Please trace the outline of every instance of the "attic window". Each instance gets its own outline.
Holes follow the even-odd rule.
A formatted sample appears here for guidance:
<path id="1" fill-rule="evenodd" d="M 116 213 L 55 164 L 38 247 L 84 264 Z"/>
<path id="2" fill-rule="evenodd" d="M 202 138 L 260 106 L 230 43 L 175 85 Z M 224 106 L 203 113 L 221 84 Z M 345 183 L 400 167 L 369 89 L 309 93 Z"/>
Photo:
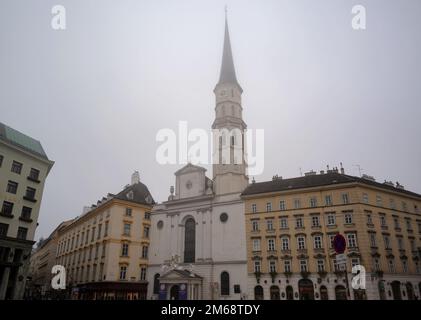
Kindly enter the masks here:
<path id="1" fill-rule="evenodd" d="M 148 204 L 151 204 L 152 203 L 152 199 L 150 195 L 148 195 L 145 199 Z"/>
<path id="2" fill-rule="evenodd" d="M 131 200 L 133 200 L 134 195 L 133 192 L 134 191 L 129 191 L 126 195 L 127 198 Z"/>

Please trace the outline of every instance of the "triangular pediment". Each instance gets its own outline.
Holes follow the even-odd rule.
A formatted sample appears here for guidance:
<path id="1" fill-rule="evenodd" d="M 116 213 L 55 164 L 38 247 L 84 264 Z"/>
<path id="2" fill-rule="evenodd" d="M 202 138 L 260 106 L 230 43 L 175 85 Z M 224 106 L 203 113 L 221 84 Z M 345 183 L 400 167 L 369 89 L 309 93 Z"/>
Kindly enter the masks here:
<path id="1" fill-rule="evenodd" d="M 176 176 L 188 173 L 197 172 L 205 172 L 206 170 L 205 168 L 189 163 L 177 171 L 175 173 Z"/>
<path id="2" fill-rule="evenodd" d="M 164 274 L 160 277 L 160 281 L 165 280 L 178 280 L 195 279 L 199 279 L 203 278 L 198 275 L 187 270 L 185 270 L 173 269 Z"/>

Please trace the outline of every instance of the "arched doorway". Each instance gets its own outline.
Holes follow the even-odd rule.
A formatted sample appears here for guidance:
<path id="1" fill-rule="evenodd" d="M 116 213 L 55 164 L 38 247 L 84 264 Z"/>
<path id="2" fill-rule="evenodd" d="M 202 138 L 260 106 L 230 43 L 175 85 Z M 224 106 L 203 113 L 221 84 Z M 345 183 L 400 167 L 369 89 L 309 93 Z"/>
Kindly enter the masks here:
<path id="1" fill-rule="evenodd" d="M 259 285 L 260 286 L 256 286 L 254 289 L 255 300 L 263 300 L 264 298 L 264 296 L 263 287 Z"/>
<path id="2" fill-rule="evenodd" d="M 379 296 L 380 300 L 386 300 L 386 294 L 384 284 L 384 280 L 380 280 L 378 283 Z"/>
<path id="3" fill-rule="evenodd" d="M 393 281 L 391 284 L 393 296 L 394 301 L 395 300 L 402 300 L 401 292 L 400 287 L 400 282 L 398 281 Z"/>
<path id="4" fill-rule="evenodd" d="M 194 219 L 192 218 L 188 218 L 185 223 L 185 227 L 184 256 L 184 262 L 187 263 L 194 263 L 195 261 L 195 245 L 196 235 L 195 230 L 196 224 Z"/>
<path id="5" fill-rule="evenodd" d="M 173 285 L 170 290 L 170 300 L 179 300 L 179 286 L 177 285 Z"/>
<path id="6" fill-rule="evenodd" d="M 325 286 L 321 286 L 320 289 L 320 299 L 323 300 L 328 300 L 328 292 L 326 287 Z"/>
<path id="7" fill-rule="evenodd" d="M 415 299 L 414 294 L 414 290 L 412 284 L 413 283 L 407 282 L 406 285 L 407 296 L 408 300 L 413 300 Z"/>
<path id="8" fill-rule="evenodd" d="M 286 296 L 287 300 L 294 300 L 293 291 L 293 290 L 292 286 L 287 286 L 286 289 Z"/>
<path id="9" fill-rule="evenodd" d="M 335 288 L 335 294 L 336 300 L 347 300 L 347 296 L 346 289 L 343 285 L 337 285 Z"/>
<path id="10" fill-rule="evenodd" d="M 271 286 L 270 289 L 270 299 L 273 300 L 280 300 L 280 291 L 278 286 Z"/>
<path id="11" fill-rule="evenodd" d="M 309 279 L 302 279 L 298 281 L 299 290 L 299 294 L 300 300 L 314 300 L 314 289 L 313 282 Z"/>

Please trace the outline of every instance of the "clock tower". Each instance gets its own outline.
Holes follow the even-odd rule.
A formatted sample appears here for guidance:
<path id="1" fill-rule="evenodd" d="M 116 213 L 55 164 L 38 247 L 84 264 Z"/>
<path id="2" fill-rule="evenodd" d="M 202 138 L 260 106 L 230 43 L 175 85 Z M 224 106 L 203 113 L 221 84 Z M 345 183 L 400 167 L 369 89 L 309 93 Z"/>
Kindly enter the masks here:
<path id="1" fill-rule="evenodd" d="M 213 155 L 213 179 L 215 182 L 214 192 L 218 195 L 242 192 L 248 184 L 248 178 L 246 174 L 246 170 L 245 137 L 244 132 L 246 125 L 242 118 L 242 113 L 241 96 L 243 91 L 237 80 L 233 60 L 228 27 L 227 17 L 225 17 L 225 31 L 221 70 L 219 80 L 214 90 L 216 100 L 215 115 L 215 119 L 212 126 L 214 132 Z"/>

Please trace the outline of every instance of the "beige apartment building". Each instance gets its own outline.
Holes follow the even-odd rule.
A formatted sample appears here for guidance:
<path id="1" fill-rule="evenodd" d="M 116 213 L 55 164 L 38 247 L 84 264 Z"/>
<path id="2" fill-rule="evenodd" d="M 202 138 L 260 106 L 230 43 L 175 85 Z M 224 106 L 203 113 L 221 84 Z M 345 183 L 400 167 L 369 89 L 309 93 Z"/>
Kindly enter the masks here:
<path id="1" fill-rule="evenodd" d="M 96 204 L 86 209 L 84 213 L 67 226 L 59 231 L 56 263 L 65 266 L 67 277 L 66 282 L 70 295 L 74 299 L 146 299 L 148 255 L 150 240 L 149 232 L 150 228 L 150 211 L 154 203 L 153 199 L 146 185 L 140 182 L 139 176 L 136 171 L 132 178 L 132 183 L 117 194 L 109 194 Z"/>
<path id="2" fill-rule="evenodd" d="M 272 181 L 250 184 L 242 194 L 245 204 L 245 210 L 248 262 L 248 284 L 249 298 L 282 300 L 313 299 L 419 299 L 421 295 L 421 269 L 420 265 L 421 237 L 421 195 L 405 190 L 403 186 L 389 182 L 379 183 L 367 175 L 362 178 L 345 175 L 342 168 L 321 172 L 309 172 L 305 176 L 289 179 L 274 177 Z M 336 262 L 336 253 L 332 246 L 332 239 L 339 233 L 344 236 L 347 244 L 346 255 L 346 271 Z M 352 275 L 351 268 L 356 265 L 362 265 L 366 270 L 366 289 L 353 290 L 351 286 Z"/>
<path id="3" fill-rule="evenodd" d="M 52 270 L 53 266 L 56 265 L 56 257 L 59 235 L 59 231 L 71 223 L 74 220 L 70 220 L 61 223 L 50 235 L 48 238 L 39 243 L 39 246 L 32 252 L 30 259 L 30 265 L 27 284 L 26 285 L 26 295 L 34 299 L 52 299 L 61 297 L 51 288 Z"/>
<path id="4" fill-rule="evenodd" d="M 47 156 L 42 147 L 40 142 L 20 132 L 0 123 L 0 253 L 0 300 L 7 299 L 22 299 L 29 267 L 29 259 L 34 242 L 34 238 L 45 181 L 54 163 Z"/>

